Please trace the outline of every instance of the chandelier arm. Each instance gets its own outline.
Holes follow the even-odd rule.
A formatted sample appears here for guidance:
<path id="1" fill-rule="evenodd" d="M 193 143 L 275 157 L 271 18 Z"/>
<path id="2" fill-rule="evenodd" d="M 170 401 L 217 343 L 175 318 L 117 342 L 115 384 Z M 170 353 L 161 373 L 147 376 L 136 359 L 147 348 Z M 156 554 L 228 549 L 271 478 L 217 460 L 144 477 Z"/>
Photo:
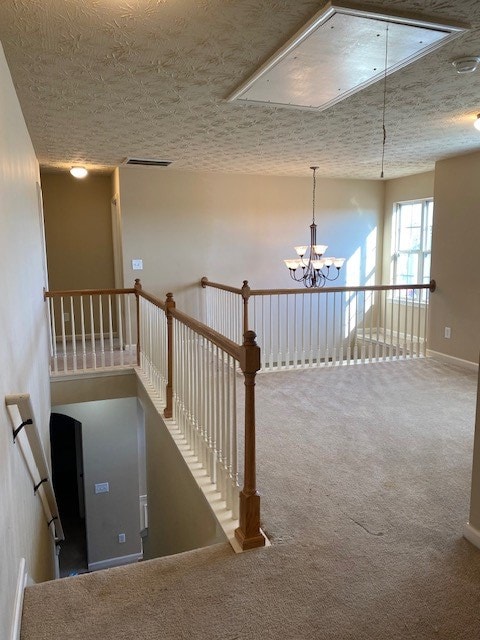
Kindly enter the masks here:
<path id="1" fill-rule="evenodd" d="M 340 270 L 337 266 L 337 272 L 335 276 L 333 277 L 328 277 L 329 274 L 327 272 L 327 276 L 325 276 L 328 281 L 334 281 L 339 278 L 340 272 Z"/>
<path id="2" fill-rule="evenodd" d="M 297 282 L 302 282 L 304 279 L 304 275 L 302 274 L 298 279 L 295 275 L 296 270 L 290 269 L 290 275 L 293 280 Z"/>

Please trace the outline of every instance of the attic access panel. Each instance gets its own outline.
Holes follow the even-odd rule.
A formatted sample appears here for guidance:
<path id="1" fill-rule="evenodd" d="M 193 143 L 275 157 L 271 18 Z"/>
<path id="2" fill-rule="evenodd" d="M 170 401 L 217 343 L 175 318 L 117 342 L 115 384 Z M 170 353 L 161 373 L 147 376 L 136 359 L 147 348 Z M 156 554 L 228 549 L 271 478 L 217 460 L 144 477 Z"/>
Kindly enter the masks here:
<path id="1" fill-rule="evenodd" d="M 278 51 L 229 97 L 228 101 L 238 101 L 317 110 L 323 110 L 376 82 L 384 76 L 387 31 L 388 27 L 388 48 L 387 75 L 397 71 L 463 33 L 466 27 L 423 19 L 394 16 L 378 11 L 357 9 L 351 6 L 330 3 L 319 12 Z"/>

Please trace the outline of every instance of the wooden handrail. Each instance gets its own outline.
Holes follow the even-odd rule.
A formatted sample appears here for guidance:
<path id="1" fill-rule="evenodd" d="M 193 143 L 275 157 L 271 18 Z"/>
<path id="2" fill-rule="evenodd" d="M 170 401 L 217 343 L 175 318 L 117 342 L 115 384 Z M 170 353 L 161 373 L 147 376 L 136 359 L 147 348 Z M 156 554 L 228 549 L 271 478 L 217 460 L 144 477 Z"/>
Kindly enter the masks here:
<path id="1" fill-rule="evenodd" d="M 233 287 L 219 283 L 209 281 L 207 277 L 202 277 L 200 282 L 202 287 L 204 288 L 207 286 L 215 288 L 237 294 L 242 295 L 242 289 L 240 288 Z"/>
<path id="2" fill-rule="evenodd" d="M 138 292 L 140 296 L 153 304 L 164 311 L 166 311 L 166 303 L 161 300 L 152 294 L 150 294 L 146 292 L 140 288 Z"/>
<path id="3" fill-rule="evenodd" d="M 119 289 L 91 289 L 71 290 L 49 291 L 45 291 L 44 295 L 45 299 L 50 298 L 72 296 L 104 295 L 125 294 L 135 294 L 135 288 L 121 288 Z"/>
<path id="4" fill-rule="evenodd" d="M 436 286 L 436 280 L 431 280 L 429 284 L 401 285 L 375 285 L 363 286 L 341 287 L 312 288 L 294 289 L 290 288 L 286 289 L 250 289 L 249 296 L 273 295 L 296 294 L 313 294 L 349 292 L 376 291 L 401 290 L 423 290 L 427 289 L 434 293 Z"/>
<path id="5" fill-rule="evenodd" d="M 175 308 L 170 309 L 171 315 L 194 331 L 206 338 L 224 351 L 238 361 L 240 361 L 242 350 L 241 346 L 204 324 L 182 312 Z"/>
<path id="6" fill-rule="evenodd" d="M 244 300 L 251 296 L 272 295 L 297 294 L 334 293 L 353 291 L 374 291 L 397 290 L 411 290 L 428 289 L 433 293 L 436 288 L 436 281 L 432 280 L 427 284 L 399 285 L 373 285 L 363 286 L 341 287 L 309 288 L 296 289 L 290 288 L 266 289 L 251 289 L 248 285 L 248 281 L 244 281 L 243 288 L 237 288 L 209 281 L 207 277 L 201 278 L 201 284 L 204 289 L 207 286 L 238 294 L 244 298 Z"/>
<path id="7" fill-rule="evenodd" d="M 55 529 L 55 541 L 59 542 L 64 540 L 64 534 L 61 522 L 51 476 L 40 437 L 33 414 L 33 410 L 29 394 L 8 395 L 4 398 L 6 406 L 17 406 L 22 423 L 13 430 L 14 442 L 21 429 L 25 428 L 26 434 L 29 444 L 39 475 L 38 483 L 34 487 L 35 494 L 42 487 L 47 501 L 50 519 L 47 522 L 49 528 L 53 522 Z"/>

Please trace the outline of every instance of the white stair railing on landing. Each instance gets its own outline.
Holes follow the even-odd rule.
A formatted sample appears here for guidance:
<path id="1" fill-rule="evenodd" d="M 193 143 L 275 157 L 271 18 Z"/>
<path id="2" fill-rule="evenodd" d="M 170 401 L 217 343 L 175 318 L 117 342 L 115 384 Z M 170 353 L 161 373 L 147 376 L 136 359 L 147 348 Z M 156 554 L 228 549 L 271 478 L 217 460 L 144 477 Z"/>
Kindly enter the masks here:
<path id="1" fill-rule="evenodd" d="M 138 300 L 135 293 L 135 288 L 121 289 L 50 291 L 45 293 L 45 298 L 48 302 L 50 325 L 51 371 L 53 376 L 121 366 L 130 366 L 136 364 L 137 357 L 136 344 L 135 308 Z"/>
<path id="2" fill-rule="evenodd" d="M 21 432 L 25 433 L 36 470 L 30 469 L 34 484 L 34 493 L 40 495 L 47 520 L 47 524 L 49 528 L 53 527 L 53 534 L 56 543 L 64 540 L 64 534 L 60 518 L 51 475 L 35 419 L 29 394 L 8 395 L 5 398 L 5 404 L 9 407 L 17 406 L 20 423 L 12 422 L 13 439 L 15 443 Z M 13 415 L 12 421 L 16 419 Z"/>
<path id="3" fill-rule="evenodd" d="M 229 338 L 238 334 L 238 324 L 245 331 L 250 325 L 255 327 L 262 354 L 262 371 L 339 365 L 425 357 L 427 346 L 428 312 L 430 292 L 435 290 L 435 283 L 420 285 L 389 285 L 311 289 L 251 290 L 245 280 L 242 289 L 209 282 L 207 278 L 202 278 L 201 284 L 205 291 L 205 309 L 206 323 L 217 331 L 220 326 Z"/>

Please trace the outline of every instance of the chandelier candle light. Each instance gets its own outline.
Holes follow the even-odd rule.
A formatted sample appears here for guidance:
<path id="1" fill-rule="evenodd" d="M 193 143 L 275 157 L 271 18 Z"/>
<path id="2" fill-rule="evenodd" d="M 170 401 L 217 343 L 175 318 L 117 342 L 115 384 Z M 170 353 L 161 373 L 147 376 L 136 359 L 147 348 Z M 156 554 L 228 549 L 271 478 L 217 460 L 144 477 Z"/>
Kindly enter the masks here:
<path id="1" fill-rule="evenodd" d="M 304 286 L 310 288 L 319 288 L 325 286 L 326 282 L 336 280 L 339 276 L 339 272 L 345 261 L 345 258 L 326 257 L 322 257 L 327 249 L 327 245 L 320 245 L 316 244 L 315 204 L 316 182 L 316 171 L 318 167 L 310 167 L 313 172 L 313 218 L 310 227 L 310 246 L 295 246 L 298 258 L 283 260 L 289 270 L 291 278 L 298 282 L 303 282 Z M 301 272 L 297 271 L 301 268 Z"/>

